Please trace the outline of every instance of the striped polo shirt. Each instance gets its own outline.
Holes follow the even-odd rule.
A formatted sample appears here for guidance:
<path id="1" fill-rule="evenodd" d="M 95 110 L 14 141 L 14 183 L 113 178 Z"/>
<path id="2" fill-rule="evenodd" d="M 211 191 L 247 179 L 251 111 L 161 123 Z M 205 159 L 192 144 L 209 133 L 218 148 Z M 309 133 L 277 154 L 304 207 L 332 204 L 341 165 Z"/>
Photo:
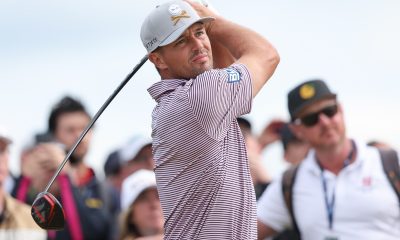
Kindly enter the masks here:
<path id="1" fill-rule="evenodd" d="M 210 70 L 199 75 L 194 79 L 186 80 L 174 79 L 162 80 L 151 86 L 148 90 L 157 103 L 152 115 L 152 125 L 153 151 L 155 163 L 155 170 L 159 194 L 165 220 L 165 239 L 256 239 L 256 206 L 254 190 L 251 179 L 245 144 L 239 127 L 236 118 L 251 111 L 252 88 L 250 75 L 246 67 L 240 64 L 235 64 L 227 68 Z"/>

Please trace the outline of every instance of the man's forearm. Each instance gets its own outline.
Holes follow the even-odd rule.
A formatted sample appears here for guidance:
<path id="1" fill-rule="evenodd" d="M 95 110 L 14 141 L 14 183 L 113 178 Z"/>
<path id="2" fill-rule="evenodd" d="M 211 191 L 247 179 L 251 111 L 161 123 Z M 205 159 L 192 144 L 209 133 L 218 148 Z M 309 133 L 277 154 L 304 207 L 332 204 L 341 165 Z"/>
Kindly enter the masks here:
<path id="1" fill-rule="evenodd" d="M 266 49 L 272 54 L 269 55 L 273 56 L 277 54 L 273 47 L 264 37 L 252 30 L 230 21 L 218 15 L 212 23 L 209 30 L 209 35 L 211 42 L 217 41 L 221 44 L 228 49 L 235 59 L 239 59 L 241 57 L 246 54 L 253 53 L 255 54 L 260 52 L 261 49 L 263 53 Z"/>
<path id="2" fill-rule="evenodd" d="M 213 55 L 213 67 L 216 68 L 224 68 L 229 66 L 235 62 L 236 60 L 227 48 L 217 41 L 212 41 L 211 43 Z"/>
<path id="3" fill-rule="evenodd" d="M 269 42 L 269 41 L 259 34 L 252 30 L 227 20 L 220 16 L 216 16 L 216 19 L 211 24 L 209 28 L 209 37 L 211 42 L 215 41 L 219 43 L 227 49 L 237 61 L 246 65 L 252 75 L 253 97 L 258 93 L 266 82 L 273 74 L 279 62 L 279 56 L 276 50 Z"/>

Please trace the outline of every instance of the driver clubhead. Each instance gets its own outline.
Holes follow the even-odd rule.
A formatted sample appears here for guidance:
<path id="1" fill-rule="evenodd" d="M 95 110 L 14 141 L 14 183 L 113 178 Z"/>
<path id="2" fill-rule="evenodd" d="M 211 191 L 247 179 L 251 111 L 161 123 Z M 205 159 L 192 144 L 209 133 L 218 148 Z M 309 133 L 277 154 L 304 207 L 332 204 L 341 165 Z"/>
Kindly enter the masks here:
<path id="1" fill-rule="evenodd" d="M 47 192 L 42 192 L 38 194 L 38 195 L 34 202 L 33 202 L 31 210 L 31 214 L 35 222 L 42 228 L 48 230 L 62 230 L 64 227 L 64 212 L 61 204 L 51 193 Z"/>

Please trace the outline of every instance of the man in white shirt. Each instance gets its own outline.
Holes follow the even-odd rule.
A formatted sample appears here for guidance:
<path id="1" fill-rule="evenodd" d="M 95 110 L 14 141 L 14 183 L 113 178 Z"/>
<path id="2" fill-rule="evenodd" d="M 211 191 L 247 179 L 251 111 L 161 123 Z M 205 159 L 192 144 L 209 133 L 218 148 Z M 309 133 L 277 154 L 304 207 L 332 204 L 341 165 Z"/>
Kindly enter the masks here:
<path id="1" fill-rule="evenodd" d="M 302 239 L 313 240 L 330 239 L 350 240 L 357 239 L 400 239 L 400 215 L 399 200 L 383 170 L 379 154 L 376 148 L 368 147 L 365 143 L 347 138 L 342 105 L 336 101 L 336 94 L 332 93 L 324 82 L 320 80 L 313 80 L 302 83 L 291 91 L 288 96 L 288 105 L 292 123 L 291 128 L 297 136 L 310 144 L 311 150 L 298 168 L 292 192 L 293 210 L 300 234 Z M 277 179 L 270 186 L 258 202 L 258 239 L 271 236 L 291 226 L 292 222 L 283 197 L 281 179 Z"/>

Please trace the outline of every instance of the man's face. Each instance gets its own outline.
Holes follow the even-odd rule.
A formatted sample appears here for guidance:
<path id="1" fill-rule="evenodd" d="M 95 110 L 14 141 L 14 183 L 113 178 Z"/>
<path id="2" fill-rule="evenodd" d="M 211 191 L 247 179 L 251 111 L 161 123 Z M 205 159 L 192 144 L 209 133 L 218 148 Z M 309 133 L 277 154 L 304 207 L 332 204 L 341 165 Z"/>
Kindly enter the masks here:
<path id="1" fill-rule="evenodd" d="M 65 113 L 59 116 L 57 120 L 56 129 L 54 134 L 57 141 L 64 145 L 69 151 L 75 143 L 78 138 L 86 127 L 90 121 L 89 117 L 83 112 L 72 112 L 70 113 Z M 88 133 L 79 145 L 74 153 L 74 157 L 81 161 L 88 151 L 90 141 L 92 136 L 92 132 L 90 130 Z"/>
<path id="2" fill-rule="evenodd" d="M 156 188 L 150 188 L 141 193 L 138 197 L 133 204 L 132 209 L 132 213 L 130 221 L 134 224 L 140 233 L 145 236 L 148 236 L 163 233 L 163 226 L 164 222 L 162 210 L 157 190 Z"/>
<path id="3" fill-rule="evenodd" d="M 322 100 L 313 104 L 305 109 L 299 114 L 298 119 L 304 119 L 308 118 L 308 120 L 312 119 L 312 115 L 317 115 L 317 121 L 310 121 L 315 123 L 308 127 L 304 120 L 299 124 L 295 124 L 293 129 L 298 137 L 308 142 L 312 147 L 319 148 L 330 148 L 336 146 L 345 140 L 345 126 L 343 117 L 343 113 L 341 105 L 337 104 L 336 100 L 332 99 L 328 99 L 326 100 Z M 335 105 L 337 106 L 337 112 L 333 110 Z"/>
<path id="4" fill-rule="evenodd" d="M 154 52 L 150 54 L 149 58 L 160 70 L 166 74 L 165 78 L 187 79 L 194 78 L 198 75 L 208 70 L 212 69 L 213 65 L 211 46 L 209 38 L 208 37 L 203 23 L 195 23 L 190 27 L 175 41 L 168 45 L 161 47 Z"/>
<path id="5" fill-rule="evenodd" d="M 0 139 L 0 189 L 3 185 L 3 184 L 7 178 L 9 173 L 8 169 L 9 153 L 8 142 L 5 141 Z"/>

